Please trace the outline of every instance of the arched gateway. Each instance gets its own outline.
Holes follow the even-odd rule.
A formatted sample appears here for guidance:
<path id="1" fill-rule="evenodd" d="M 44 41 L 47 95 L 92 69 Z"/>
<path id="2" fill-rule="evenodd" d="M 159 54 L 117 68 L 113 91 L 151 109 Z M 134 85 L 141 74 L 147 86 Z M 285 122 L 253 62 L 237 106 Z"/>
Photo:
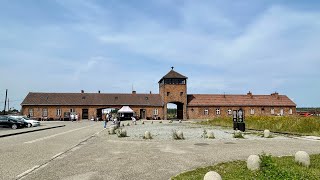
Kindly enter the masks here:
<path id="1" fill-rule="evenodd" d="M 172 70 L 160 79 L 158 83 L 159 83 L 159 91 L 162 101 L 164 105 L 163 114 L 164 112 L 164 119 L 167 119 L 167 103 L 173 103 L 177 105 L 177 119 L 187 119 L 187 77 L 180 74 L 173 70 L 172 66 Z"/>

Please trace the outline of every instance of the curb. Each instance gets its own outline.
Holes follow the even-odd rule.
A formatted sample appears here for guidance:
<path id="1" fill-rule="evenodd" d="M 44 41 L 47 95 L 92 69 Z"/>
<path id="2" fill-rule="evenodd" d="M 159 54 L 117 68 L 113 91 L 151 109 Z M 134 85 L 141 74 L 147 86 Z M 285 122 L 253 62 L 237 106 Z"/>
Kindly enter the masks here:
<path id="1" fill-rule="evenodd" d="M 44 130 L 57 128 L 66 126 L 64 125 L 58 125 L 60 126 L 47 127 L 49 128 L 36 129 L 27 131 L 19 132 L 8 134 L 0 135 L 0 138 L 11 136 L 16 135 L 23 134 L 31 132 L 41 131 Z"/>

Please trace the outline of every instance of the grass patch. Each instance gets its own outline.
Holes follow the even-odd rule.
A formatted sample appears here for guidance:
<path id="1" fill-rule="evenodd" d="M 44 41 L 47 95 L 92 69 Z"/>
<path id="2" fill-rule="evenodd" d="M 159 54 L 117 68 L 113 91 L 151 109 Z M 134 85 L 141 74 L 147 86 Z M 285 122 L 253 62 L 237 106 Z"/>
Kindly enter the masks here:
<path id="1" fill-rule="evenodd" d="M 268 179 L 279 180 L 287 179 L 294 180 L 298 180 L 302 179 L 307 180 L 320 180 L 320 154 L 310 156 L 311 164 L 310 168 L 303 167 L 294 162 L 294 157 L 290 156 L 282 157 L 272 157 L 268 155 L 264 154 L 260 155 L 261 161 L 261 169 L 258 171 L 251 171 L 247 169 L 245 161 L 235 161 L 224 163 L 220 163 L 216 165 L 197 169 L 180 174 L 171 178 L 174 180 L 202 180 L 205 174 L 209 171 L 215 171 L 220 174 L 223 180 L 245 179 L 248 180 L 255 180 L 259 179 L 264 180 L 270 180 Z"/>
<path id="2" fill-rule="evenodd" d="M 309 135 L 320 136 L 320 117 L 298 117 L 293 116 L 289 117 L 283 116 L 273 116 L 271 117 L 267 116 L 265 117 L 247 117 L 245 120 L 246 128 L 250 129 L 263 130 L 268 129 L 272 132 L 281 132 L 298 134 L 303 135 Z M 229 127 L 233 127 L 233 123 L 232 118 L 228 117 L 226 118 L 217 118 L 206 121 L 200 122 L 199 123 L 204 125 L 221 126 Z"/>

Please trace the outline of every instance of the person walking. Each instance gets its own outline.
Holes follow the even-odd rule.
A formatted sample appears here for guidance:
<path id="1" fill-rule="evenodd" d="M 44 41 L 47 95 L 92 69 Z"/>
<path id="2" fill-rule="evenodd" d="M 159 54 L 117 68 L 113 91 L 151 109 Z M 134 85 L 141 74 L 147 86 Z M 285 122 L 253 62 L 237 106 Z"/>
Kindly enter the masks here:
<path id="1" fill-rule="evenodd" d="M 104 128 L 106 129 L 108 121 L 110 117 L 109 113 L 107 113 L 106 116 L 104 124 Z"/>
<path id="2" fill-rule="evenodd" d="M 74 118 L 74 114 L 72 113 L 70 114 L 71 122 L 73 122 Z"/>
<path id="3" fill-rule="evenodd" d="M 75 114 L 75 118 L 76 122 L 78 122 L 79 118 L 78 114 Z"/>

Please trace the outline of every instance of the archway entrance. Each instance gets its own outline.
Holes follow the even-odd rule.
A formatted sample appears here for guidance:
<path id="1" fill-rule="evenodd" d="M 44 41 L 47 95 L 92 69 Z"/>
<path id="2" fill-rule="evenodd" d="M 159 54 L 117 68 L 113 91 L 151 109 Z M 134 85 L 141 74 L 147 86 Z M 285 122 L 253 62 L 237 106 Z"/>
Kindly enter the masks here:
<path id="1" fill-rule="evenodd" d="M 177 102 L 169 102 L 171 103 L 167 103 L 167 119 L 183 119 L 183 103 Z"/>

